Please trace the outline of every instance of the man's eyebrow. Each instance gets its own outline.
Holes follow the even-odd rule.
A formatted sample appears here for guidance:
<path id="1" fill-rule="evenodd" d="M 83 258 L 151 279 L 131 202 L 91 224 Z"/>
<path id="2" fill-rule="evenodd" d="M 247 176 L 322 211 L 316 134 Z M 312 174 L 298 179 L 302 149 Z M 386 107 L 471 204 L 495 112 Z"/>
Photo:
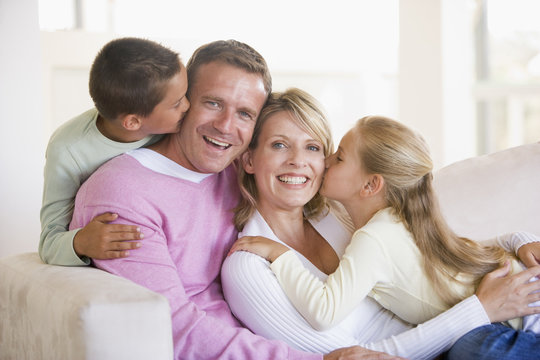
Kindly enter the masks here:
<path id="1" fill-rule="evenodd" d="M 213 101 L 220 102 L 223 100 L 221 97 L 210 95 L 206 95 L 202 96 L 202 99 L 205 100 L 209 100 Z"/>

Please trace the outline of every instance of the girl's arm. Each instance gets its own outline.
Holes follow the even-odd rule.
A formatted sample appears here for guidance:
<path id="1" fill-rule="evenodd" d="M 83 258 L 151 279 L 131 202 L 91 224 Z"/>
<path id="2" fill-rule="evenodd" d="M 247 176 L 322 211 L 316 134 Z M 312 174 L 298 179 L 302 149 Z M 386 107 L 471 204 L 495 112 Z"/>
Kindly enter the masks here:
<path id="1" fill-rule="evenodd" d="M 377 282 L 391 282 L 392 266 L 391 261 L 387 258 L 384 250 L 378 241 L 362 231 L 358 231 L 349 244 L 335 272 L 329 275 L 326 282 L 322 282 L 307 269 L 293 251 L 287 251 L 275 259 L 270 266 L 287 295 L 296 308 L 309 323 L 317 330 L 325 330 L 332 327 L 346 317 L 370 292 Z"/>

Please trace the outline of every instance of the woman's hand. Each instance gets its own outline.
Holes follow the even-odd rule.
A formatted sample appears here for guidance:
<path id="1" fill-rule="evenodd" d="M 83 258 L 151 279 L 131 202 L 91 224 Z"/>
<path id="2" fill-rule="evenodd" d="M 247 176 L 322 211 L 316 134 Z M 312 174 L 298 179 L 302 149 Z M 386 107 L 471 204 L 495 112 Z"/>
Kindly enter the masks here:
<path id="1" fill-rule="evenodd" d="M 476 294 L 483 306 L 491 322 L 496 322 L 505 321 L 514 318 L 532 314 L 540 313 L 540 306 L 528 307 L 530 303 L 540 300 L 540 281 L 529 282 L 530 279 L 540 275 L 540 266 L 532 267 L 517 274 L 508 276 L 510 269 L 510 262 L 507 262 L 504 267 L 500 268 L 485 275 L 478 288 Z"/>
<path id="2" fill-rule="evenodd" d="M 262 257 L 271 262 L 275 261 L 274 260 L 285 252 L 289 250 L 289 248 L 279 243 L 264 237 L 258 236 L 244 236 L 236 241 L 231 248 L 228 255 L 229 255 L 236 251 L 247 251 L 253 253 Z"/>
<path id="3" fill-rule="evenodd" d="M 517 253 L 519 258 L 527 267 L 531 267 L 535 266 L 540 265 L 540 242 L 531 242 L 520 247 Z"/>

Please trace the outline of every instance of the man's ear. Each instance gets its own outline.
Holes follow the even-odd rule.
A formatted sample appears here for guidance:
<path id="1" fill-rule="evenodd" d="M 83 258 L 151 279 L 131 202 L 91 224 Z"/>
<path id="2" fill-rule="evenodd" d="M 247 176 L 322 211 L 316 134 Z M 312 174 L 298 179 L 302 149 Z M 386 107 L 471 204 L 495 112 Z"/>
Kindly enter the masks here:
<path id="1" fill-rule="evenodd" d="M 374 174 L 369 176 L 361 191 L 362 195 L 367 196 L 372 196 L 377 194 L 383 189 L 384 185 L 384 179 L 381 175 L 377 174 Z"/>
<path id="2" fill-rule="evenodd" d="M 252 160 L 252 155 L 250 150 L 248 149 L 241 155 L 242 165 L 246 173 L 251 174 L 255 173 L 254 172 Z"/>
<path id="3" fill-rule="evenodd" d="M 124 115 L 121 119 L 122 126 L 127 130 L 131 131 L 135 131 L 139 130 L 142 125 L 142 121 L 140 117 L 136 115 L 132 114 Z"/>

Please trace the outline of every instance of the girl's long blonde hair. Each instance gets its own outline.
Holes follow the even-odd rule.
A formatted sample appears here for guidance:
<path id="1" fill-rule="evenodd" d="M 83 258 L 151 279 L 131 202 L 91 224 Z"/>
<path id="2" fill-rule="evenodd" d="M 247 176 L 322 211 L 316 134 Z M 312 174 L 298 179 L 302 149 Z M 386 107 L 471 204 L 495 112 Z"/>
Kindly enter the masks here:
<path id="1" fill-rule="evenodd" d="M 368 116 L 359 120 L 354 129 L 357 140 L 358 151 L 363 165 L 368 173 L 382 175 L 386 185 L 385 196 L 388 204 L 404 223 L 414 239 L 423 257 L 423 268 L 438 294 L 450 307 L 462 299 L 462 295 L 451 290 L 455 287 L 447 287 L 448 281 L 458 281 L 455 276 L 459 273 L 466 275 L 472 285 L 477 286 L 483 276 L 503 264 L 511 255 L 497 246 L 485 246 L 469 239 L 458 237 L 448 226 L 441 213 L 432 185 L 432 163 L 427 145 L 420 136 L 399 122 L 380 116 Z"/>

